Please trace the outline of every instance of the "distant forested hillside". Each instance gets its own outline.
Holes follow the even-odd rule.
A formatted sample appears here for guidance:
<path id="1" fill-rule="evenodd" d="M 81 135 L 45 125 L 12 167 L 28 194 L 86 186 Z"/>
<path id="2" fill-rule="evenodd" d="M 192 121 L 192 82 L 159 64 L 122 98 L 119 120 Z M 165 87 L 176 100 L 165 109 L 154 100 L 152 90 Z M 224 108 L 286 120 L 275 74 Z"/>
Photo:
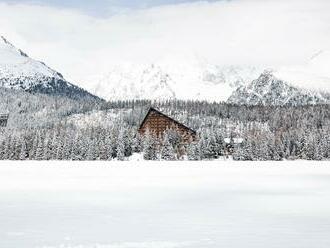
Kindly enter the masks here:
<path id="1" fill-rule="evenodd" d="M 0 113 L 9 113 L 10 115 L 8 127 L 12 129 L 33 128 L 52 126 L 57 122 L 61 121 L 65 117 L 77 113 L 84 113 L 98 108 L 100 103 L 99 101 L 90 99 L 87 101 L 79 100 L 75 100 L 65 97 L 55 96 L 51 96 L 44 94 L 39 94 L 37 93 L 33 94 L 18 90 L 8 89 L 0 87 Z"/>

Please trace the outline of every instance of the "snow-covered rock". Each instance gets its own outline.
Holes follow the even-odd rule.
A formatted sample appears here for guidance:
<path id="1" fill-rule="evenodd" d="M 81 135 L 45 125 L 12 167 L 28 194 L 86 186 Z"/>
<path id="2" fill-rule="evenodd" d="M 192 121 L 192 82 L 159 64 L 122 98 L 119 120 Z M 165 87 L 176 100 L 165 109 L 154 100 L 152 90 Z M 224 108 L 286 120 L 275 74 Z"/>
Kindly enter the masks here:
<path id="1" fill-rule="evenodd" d="M 246 86 L 242 86 L 235 91 L 228 100 L 229 103 L 237 104 L 256 105 L 298 105 L 317 104 L 321 104 L 330 103 L 330 94 L 295 87 L 284 81 L 275 77 L 271 71 L 264 71 L 259 78 L 253 81 Z"/>
<path id="2" fill-rule="evenodd" d="M 21 89 L 30 92 L 35 92 L 56 95 L 67 96 L 76 99 L 88 97 L 87 98 L 97 99 L 98 98 L 84 90 L 66 81 L 61 74 L 53 70 L 43 63 L 44 62 L 37 61 L 31 58 L 25 53 L 19 49 L 18 49 L 3 37 L 0 35 L 0 87 L 15 89 Z"/>

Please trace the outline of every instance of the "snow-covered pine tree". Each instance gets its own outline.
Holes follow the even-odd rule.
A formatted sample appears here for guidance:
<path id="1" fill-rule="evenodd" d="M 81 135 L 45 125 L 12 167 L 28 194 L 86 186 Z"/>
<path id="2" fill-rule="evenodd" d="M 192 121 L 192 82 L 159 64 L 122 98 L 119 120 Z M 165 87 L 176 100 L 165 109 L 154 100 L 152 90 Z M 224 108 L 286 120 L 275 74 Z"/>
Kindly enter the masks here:
<path id="1" fill-rule="evenodd" d="M 173 129 L 169 129 L 165 131 L 165 132 L 168 137 L 169 142 L 171 143 L 175 150 L 176 150 L 179 145 L 180 145 L 181 141 L 181 136 L 178 132 L 177 130 Z"/>
<path id="2" fill-rule="evenodd" d="M 119 132 L 119 133 L 117 141 L 117 158 L 120 162 L 121 161 L 125 160 L 125 144 L 126 142 L 125 138 L 127 138 L 127 135 L 126 137 L 124 129 L 121 129 Z"/>
<path id="3" fill-rule="evenodd" d="M 133 138 L 132 141 L 132 152 L 136 153 L 140 153 L 142 150 L 141 138 L 138 132 Z"/>
<path id="4" fill-rule="evenodd" d="M 281 154 L 277 151 L 281 148 L 276 146 L 278 145 L 277 144 L 276 139 L 274 134 L 271 134 L 268 141 L 268 148 L 269 160 L 280 161 L 282 160 Z"/>
<path id="5" fill-rule="evenodd" d="M 237 161 L 242 161 L 246 160 L 246 156 L 244 148 L 244 143 L 237 145 L 235 145 L 233 153 L 233 159 Z"/>
<path id="6" fill-rule="evenodd" d="M 95 142 L 92 138 L 91 140 L 89 140 L 88 144 L 88 148 L 86 156 L 86 160 L 91 161 L 96 160 L 95 146 Z"/>
<path id="7" fill-rule="evenodd" d="M 202 135 L 201 136 L 198 143 L 199 143 L 200 155 L 201 159 L 212 159 L 217 158 L 216 144 L 216 140 L 213 133 L 208 130 L 203 130 L 200 135 Z"/>
<path id="8" fill-rule="evenodd" d="M 33 135 L 33 137 L 31 149 L 29 153 L 29 160 L 35 160 L 36 158 L 36 153 L 38 145 L 38 132 L 35 132 Z"/>
<path id="9" fill-rule="evenodd" d="M 125 152 L 125 157 L 128 157 L 132 155 L 132 142 L 131 133 L 129 132 L 129 128 L 126 126 L 125 125 L 122 131 L 123 133 L 123 137 Z"/>
<path id="10" fill-rule="evenodd" d="M 113 142 L 110 136 L 107 136 L 111 134 L 107 134 L 106 138 L 105 136 L 104 145 L 104 150 L 105 154 L 104 156 L 105 160 L 108 160 L 109 161 L 113 159 L 113 153 L 112 142 Z"/>
<path id="11" fill-rule="evenodd" d="M 22 137 L 21 140 L 21 148 L 19 158 L 21 160 L 27 160 L 29 156 L 28 152 L 27 147 L 26 141 L 24 137 Z"/>
<path id="12" fill-rule="evenodd" d="M 69 133 L 66 133 L 65 140 L 64 139 L 63 154 L 63 158 L 61 159 L 66 160 L 71 160 L 71 156 L 72 148 L 73 145 L 72 138 Z"/>
<path id="13" fill-rule="evenodd" d="M 218 153 L 219 153 L 218 149 L 218 145 L 216 141 L 215 132 L 213 129 L 207 132 L 208 142 L 207 153 L 207 157 L 210 159 L 214 159 L 218 158 Z"/>
<path id="14" fill-rule="evenodd" d="M 5 160 L 6 143 L 5 139 L 1 139 L 3 140 L 0 140 L 0 160 Z"/>
<path id="15" fill-rule="evenodd" d="M 108 157 L 106 156 L 108 155 L 107 152 L 107 147 L 105 143 L 105 140 L 100 138 L 99 145 L 99 159 L 103 161 L 106 160 L 107 160 Z"/>
<path id="16" fill-rule="evenodd" d="M 188 160 L 196 161 L 201 159 L 200 158 L 198 148 L 198 144 L 194 143 L 192 143 L 188 145 L 187 150 L 187 154 Z"/>
<path id="17" fill-rule="evenodd" d="M 220 129 L 216 130 L 214 130 L 215 134 L 215 138 L 216 152 L 217 156 L 224 156 L 225 148 L 225 143 L 224 138 L 222 132 L 224 132 Z"/>
<path id="18" fill-rule="evenodd" d="M 159 158 L 157 157 L 156 142 L 154 136 L 151 134 L 150 133 L 148 129 L 144 136 L 143 149 L 143 156 L 145 160 L 156 160 Z"/>
<path id="19" fill-rule="evenodd" d="M 57 158 L 57 134 L 56 130 L 52 130 L 52 136 L 50 142 L 50 147 L 51 149 L 49 150 L 50 156 L 50 160 L 56 160 Z"/>
<path id="20" fill-rule="evenodd" d="M 253 151 L 254 149 L 252 141 L 252 137 L 250 136 L 248 136 L 246 140 L 243 142 L 242 146 L 242 150 L 243 156 L 245 161 L 252 161 L 254 158 L 254 154 L 253 156 L 254 152 Z"/>
<path id="21" fill-rule="evenodd" d="M 205 134 L 201 132 L 199 135 L 199 138 L 197 144 L 196 143 L 197 148 L 198 156 L 200 160 L 204 160 L 206 158 L 205 154 L 204 150 L 205 151 L 207 145 L 204 135 Z"/>
<path id="22" fill-rule="evenodd" d="M 168 160 L 172 161 L 177 159 L 177 156 L 174 149 L 172 144 L 170 142 L 168 134 L 165 132 L 163 139 L 163 142 L 161 150 L 161 159 L 164 160 Z"/>
<path id="23" fill-rule="evenodd" d="M 76 134 L 73 139 L 71 151 L 71 156 L 70 160 L 75 161 L 81 160 L 80 154 L 81 152 L 80 142 L 80 138 L 81 134 L 80 133 L 76 133 Z"/>
<path id="24" fill-rule="evenodd" d="M 45 139 L 44 142 L 43 156 L 43 160 L 51 160 L 52 156 L 51 151 L 51 142 L 49 134 L 50 133 L 46 133 Z"/>
<path id="25" fill-rule="evenodd" d="M 321 138 L 321 134 L 317 134 L 319 135 L 316 135 L 315 154 L 315 160 L 319 160 L 319 161 L 325 158 L 326 156 L 326 141 L 324 136 L 322 137 Z"/>
<path id="26" fill-rule="evenodd" d="M 38 131 L 37 139 L 36 137 L 37 141 L 37 146 L 35 154 L 35 158 L 33 159 L 38 160 L 43 160 L 44 156 L 44 149 L 42 137 L 40 133 Z"/>
<path id="27" fill-rule="evenodd" d="M 263 161 L 268 160 L 270 159 L 269 152 L 269 140 L 271 140 L 271 138 L 268 132 L 266 131 L 262 131 L 259 133 L 254 135 L 256 136 L 253 138 L 255 146 L 254 145 L 255 149 L 254 156 L 253 160 Z"/>
<path id="28" fill-rule="evenodd" d="M 20 145 L 17 137 L 15 136 L 13 136 L 11 140 L 10 147 L 10 152 L 9 159 L 12 160 L 18 160 L 19 158 L 19 154 L 20 148 L 19 150 Z"/>

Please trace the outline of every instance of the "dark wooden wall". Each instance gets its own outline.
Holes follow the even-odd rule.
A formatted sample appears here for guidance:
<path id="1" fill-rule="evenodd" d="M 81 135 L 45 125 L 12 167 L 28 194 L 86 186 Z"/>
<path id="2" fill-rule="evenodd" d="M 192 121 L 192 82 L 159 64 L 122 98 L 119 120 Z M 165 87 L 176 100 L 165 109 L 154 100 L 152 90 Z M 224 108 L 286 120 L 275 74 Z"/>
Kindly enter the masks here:
<path id="1" fill-rule="evenodd" d="M 165 131 L 169 129 L 171 129 L 175 130 L 179 133 L 182 138 L 184 142 L 191 142 L 195 140 L 196 136 L 194 132 L 183 125 L 181 125 L 175 121 L 170 118 L 159 113 L 155 111 L 151 111 L 144 122 L 142 126 L 140 127 L 139 132 L 140 134 L 144 135 L 148 129 L 150 133 L 151 133 L 158 136 L 158 137 L 162 137 Z"/>

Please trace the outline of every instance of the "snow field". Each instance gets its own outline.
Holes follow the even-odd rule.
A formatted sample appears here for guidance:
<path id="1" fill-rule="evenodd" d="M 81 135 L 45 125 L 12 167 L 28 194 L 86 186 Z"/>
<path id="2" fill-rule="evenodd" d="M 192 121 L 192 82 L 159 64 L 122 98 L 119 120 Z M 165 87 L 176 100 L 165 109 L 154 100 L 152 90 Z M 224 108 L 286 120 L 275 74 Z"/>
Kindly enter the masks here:
<path id="1" fill-rule="evenodd" d="M 294 248 L 328 248 L 330 244 L 330 171 L 329 162 L 309 162 L 305 161 L 285 162 L 236 162 L 232 161 L 194 162 L 44 162 L 8 162 L 0 161 L 0 247 L 13 248 L 21 247 L 52 248 L 178 248 L 183 247 L 202 248 L 217 247 L 236 248 L 245 247 L 262 248 L 266 247 L 275 248 L 289 247 Z"/>

